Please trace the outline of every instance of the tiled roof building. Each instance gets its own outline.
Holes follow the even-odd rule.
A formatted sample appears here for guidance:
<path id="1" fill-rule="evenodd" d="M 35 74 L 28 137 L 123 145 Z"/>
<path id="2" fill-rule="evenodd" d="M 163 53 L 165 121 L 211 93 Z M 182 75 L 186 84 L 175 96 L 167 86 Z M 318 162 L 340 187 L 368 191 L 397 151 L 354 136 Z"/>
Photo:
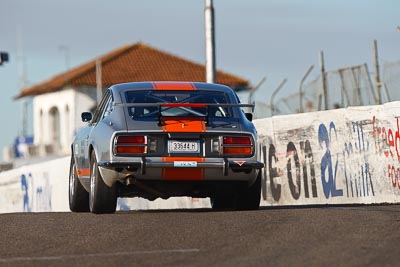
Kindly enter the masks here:
<path id="1" fill-rule="evenodd" d="M 205 66 L 159 50 L 147 45 L 140 43 L 130 45 L 124 46 L 108 53 L 98 58 L 102 64 L 102 83 L 103 87 L 108 87 L 113 84 L 138 81 L 194 81 L 205 82 Z M 17 98 L 38 95 L 61 90 L 67 86 L 73 87 L 86 86 L 96 86 L 96 59 L 55 76 L 48 80 L 30 87 L 23 89 Z M 242 78 L 221 71 L 217 71 L 216 76 L 217 83 L 225 84 L 236 90 L 245 89 L 249 87 L 249 82 Z"/>

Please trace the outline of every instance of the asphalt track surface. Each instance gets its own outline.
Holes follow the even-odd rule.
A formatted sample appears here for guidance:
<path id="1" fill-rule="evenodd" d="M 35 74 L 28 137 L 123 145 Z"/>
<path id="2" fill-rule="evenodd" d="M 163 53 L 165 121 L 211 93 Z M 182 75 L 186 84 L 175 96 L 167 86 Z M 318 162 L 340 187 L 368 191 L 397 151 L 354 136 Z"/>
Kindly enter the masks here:
<path id="1" fill-rule="evenodd" d="M 86 213 L 34 213 L 4 214 L 0 215 L 1 230 L 0 235 L 0 266 L 178 266 L 400 266 L 400 204 L 387 206 L 351 206 L 331 207 L 265 208 L 257 211 L 235 212 L 214 212 L 208 209 L 184 210 L 138 211 L 120 212 L 110 215 L 97 215 Z"/>

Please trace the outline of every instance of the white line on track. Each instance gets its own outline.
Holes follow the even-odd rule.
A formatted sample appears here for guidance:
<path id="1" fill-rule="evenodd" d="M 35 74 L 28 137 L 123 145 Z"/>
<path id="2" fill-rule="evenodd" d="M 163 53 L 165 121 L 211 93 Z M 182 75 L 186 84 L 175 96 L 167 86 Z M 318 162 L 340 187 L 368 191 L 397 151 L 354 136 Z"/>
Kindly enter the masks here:
<path id="1" fill-rule="evenodd" d="M 181 253 L 196 253 L 200 251 L 200 249 L 172 249 L 170 250 L 159 250 L 137 251 L 124 252 L 102 253 L 80 254 L 64 255 L 52 256 L 30 257 L 24 257 L 4 258 L 0 258 L 0 263 L 5 263 L 27 261 L 50 261 L 63 260 L 80 258 L 95 257 L 119 256 L 139 255 L 150 254 L 158 254 Z"/>

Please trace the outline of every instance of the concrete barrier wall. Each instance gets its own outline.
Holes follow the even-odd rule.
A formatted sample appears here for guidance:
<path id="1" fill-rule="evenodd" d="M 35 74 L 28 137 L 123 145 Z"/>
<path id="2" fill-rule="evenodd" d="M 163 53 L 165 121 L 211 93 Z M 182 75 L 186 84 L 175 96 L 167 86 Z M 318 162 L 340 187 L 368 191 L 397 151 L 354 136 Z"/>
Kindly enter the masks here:
<path id="1" fill-rule="evenodd" d="M 68 185 L 69 157 L 62 158 L 41 163 L 23 166 L 23 167 L 0 173 L 0 213 L 9 212 L 53 211 L 64 211 L 68 210 Z"/>
<path id="2" fill-rule="evenodd" d="M 400 102 L 392 102 L 384 105 L 351 108 L 267 118 L 254 121 L 259 134 L 262 150 L 262 157 L 267 167 L 263 170 L 262 195 L 261 205 L 286 205 L 376 203 L 400 203 L 400 133 L 399 126 Z M 31 165 L 0 173 L 0 213 L 30 211 L 68 211 L 68 186 L 69 156 L 55 160 Z M 133 199 L 120 199 L 118 205 L 119 210 L 136 209 L 180 208 L 198 208 L 210 206 L 208 199 L 177 198 L 166 200 L 149 201 L 134 197 Z"/>
<path id="3" fill-rule="evenodd" d="M 23 212 L 69 211 L 68 198 L 68 181 L 70 157 L 65 157 L 57 159 L 25 166 L 5 172 L 0 173 L 0 213 Z M 210 206 L 208 199 L 199 199 L 184 197 L 182 198 L 171 198 L 167 200 L 158 199 L 155 201 L 150 201 L 140 198 L 126 198 L 118 200 L 118 210 L 143 209 L 201 208 Z"/>
<path id="4" fill-rule="evenodd" d="M 379 106 L 355 107 L 342 109 L 269 118 L 254 121 L 262 142 L 263 159 L 267 167 L 263 171 L 262 205 L 305 205 L 309 204 L 394 203 L 400 201 L 400 133 L 399 126 L 400 102 L 394 102 Z"/>

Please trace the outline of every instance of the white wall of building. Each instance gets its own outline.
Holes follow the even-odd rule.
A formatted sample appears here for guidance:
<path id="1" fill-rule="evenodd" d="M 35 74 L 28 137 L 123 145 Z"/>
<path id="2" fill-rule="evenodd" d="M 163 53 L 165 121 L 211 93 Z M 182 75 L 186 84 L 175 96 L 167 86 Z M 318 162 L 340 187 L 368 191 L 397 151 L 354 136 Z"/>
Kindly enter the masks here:
<path id="1" fill-rule="evenodd" d="M 97 105 L 96 100 L 96 88 L 92 87 L 94 88 L 83 88 L 78 91 L 75 91 L 74 98 L 74 103 L 75 103 L 73 112 L 72 116 L 73 116 L 72 120 L 73 124 L 71 124 L 75 127 L 72 130 L 71 142 L 74 135 L 75 137 L 76 132 L 80 129 L 87 125 L 87 123 L 83 122 L 82 123 L 81 116 L 82 112 L 86 112 L 91 111 L 91 109 Z"/>
<path id="2" fill-rule="evenodd" d="M 51 153 L 53 148 L 55 154 L 65 154 L 69 153 L 69 148 L 76 131 L 85 125 L 80 118 L 80 114 L 84 111 L 88 111 L 95 105 L 95 101 L 88 95 L 71 88 L 67 88 L 61 91 L 35 96 L 33 100 L 33 120 L 34 142 L 40 149 L 41 154 Z"/>

